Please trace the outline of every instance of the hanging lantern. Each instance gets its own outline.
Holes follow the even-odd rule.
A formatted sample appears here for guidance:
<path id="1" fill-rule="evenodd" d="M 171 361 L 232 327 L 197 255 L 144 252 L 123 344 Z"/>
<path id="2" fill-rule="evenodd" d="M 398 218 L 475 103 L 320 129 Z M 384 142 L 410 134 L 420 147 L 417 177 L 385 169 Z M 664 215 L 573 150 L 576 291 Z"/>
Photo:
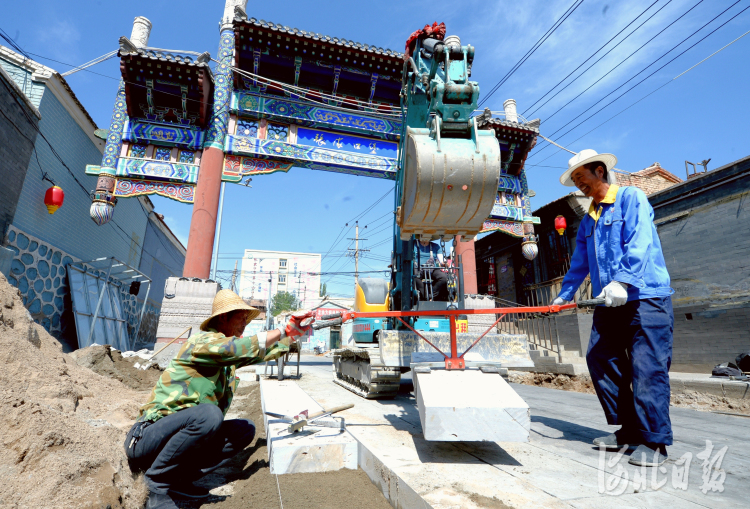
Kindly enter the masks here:
<path id="1" fill-rule="evenodd" d="M 558 234 L 562 236 L 567 227 L 567 225 L 565 217 L 561 215 L 557 215 L 554 221 L 554 224 L 555 228 L 558 233 Z"/>
<path id="2" fill-rule="evenodd" d="M 49 214 L 54 214 L 63 204 L 64 198 L 64 194 L 63 189 L 55 185 L 54 185 L 46 191 L 44 199 L 44 203 L 46 206 Z"/>

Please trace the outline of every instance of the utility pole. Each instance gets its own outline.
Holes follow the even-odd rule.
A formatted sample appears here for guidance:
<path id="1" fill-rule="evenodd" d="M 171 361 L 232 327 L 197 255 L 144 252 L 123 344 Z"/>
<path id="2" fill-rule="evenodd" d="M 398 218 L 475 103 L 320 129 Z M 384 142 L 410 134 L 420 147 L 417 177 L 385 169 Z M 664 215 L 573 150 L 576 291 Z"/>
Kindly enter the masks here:
<path id="1" fill-rule="evenodd" d="M 271 270 L 268 281 L 269 285 L 268 293 L 267 308 L 266 325 L 267 331 L 271 329 L 272 322 L 271 303 L 271 292 L 273 273 Z"/>
<path id="2" fill-rule="evenodd" d="M 237 293 L 235 282 L 236 283 L 237 270 L 238 260 L 236 260 L 234 269 L 232 274 L 231 283 L 230 287 L 233 292 Z"/>
<path id="3" fill-rule="evenodd" d="M 364 241 L 369 239 L 359 239 L 359 231 L 358 220 L 355 223 L 355 238 L 348 238 L 355 241 L 355 246 L 354 250 L 348 249 L 351 253 L 355 260 L 355 288 L 358 278 L 358 261 L 360 252 L 367 252 L 370 250 L 364 249 L 360 250 L 358 246 L 360 240 Z M 367 226 L 364 227 L 366 230 Z"/>

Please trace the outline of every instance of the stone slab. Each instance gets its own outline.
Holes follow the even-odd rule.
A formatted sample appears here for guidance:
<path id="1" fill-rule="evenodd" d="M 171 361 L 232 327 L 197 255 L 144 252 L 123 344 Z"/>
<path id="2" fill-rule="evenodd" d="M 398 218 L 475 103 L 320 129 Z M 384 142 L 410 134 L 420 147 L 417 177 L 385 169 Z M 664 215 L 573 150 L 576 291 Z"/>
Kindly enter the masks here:
<path id="1" fill-rule="evenodd" d="M 530 411 L 528 406 L 498 373 L 484 373 L 477 369 L 456 370 L 434 369 L 427 373 L 414 373 L 414 387 L 424 438 L 429 441 L 455 441 L 528 442 L 530 426 Z"/>
<path id="2" fill-rule="evenodd" d="M 358 448 L 356 440 L 346 431 L 342 433 L 337 430 L 325 428 L 314 434 L 298 433 L 290 435 L 287 430 L 288 423 L 265 415 L 265 411 L 286 415 L 295 415 L 305 410 L 314 413 L 324 409 L 291 380 L 283 381 L 262 377 L 260 381 L 262 406 L 264 413 L 264 421 L 268 447 L 268 456 L 271 473 L 276 474 L 322 472 L 339 470 L 344 468 L 357 469 Z"/>
<path id="3" fill-rule="evenodd" d="M 219 284 L 209 280 L 189 280 L 185 278 L 169 277 L 165 284 L 165 292 L 160 313 L 156 336 L 157 349 L 160 343 L 168 342 L 182 332 L 189 326 L 194 326 L 190 334 L 197 334 L 201 323 L 211 315 L 213 300 L 219 289 Z M 188 338 L 189 334 L 184 334 L 183 337 Z M 176 342 L 184 343 L 184 339 Z"/>

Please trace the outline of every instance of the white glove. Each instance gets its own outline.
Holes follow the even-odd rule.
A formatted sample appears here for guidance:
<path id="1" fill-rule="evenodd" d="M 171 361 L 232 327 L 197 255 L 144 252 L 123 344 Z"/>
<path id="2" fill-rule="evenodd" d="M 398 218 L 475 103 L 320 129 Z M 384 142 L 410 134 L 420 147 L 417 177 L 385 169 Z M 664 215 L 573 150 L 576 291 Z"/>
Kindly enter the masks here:
<path id="1" fill-rule="evenodd" d="M 570 301 L 567 301 L 559 297 L 556 297 L 552 302 L 550 305 L 555 305 L 559 306 L 567 304 Z"/>
<path id="2" fill-rule="evenodd" d="M 617 281 L 613 281 L 606 286 L 605 286 L 600 294 L 595 298 L 604 298 L 606 307 L 617 307 L 623 305 L 627 302 L 627 296 L 628 298 L 627 289 L 628 285 Z"/>

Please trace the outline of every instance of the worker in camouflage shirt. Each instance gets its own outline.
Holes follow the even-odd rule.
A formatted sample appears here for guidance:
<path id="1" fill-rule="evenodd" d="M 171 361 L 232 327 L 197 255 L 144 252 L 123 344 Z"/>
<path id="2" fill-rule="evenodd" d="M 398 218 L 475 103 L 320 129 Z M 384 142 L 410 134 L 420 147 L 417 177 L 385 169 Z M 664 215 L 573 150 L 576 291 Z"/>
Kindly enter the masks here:
<path id="1" fill-rule="evenodd" d="M 151 393 L 149 400 L 140 410 L 139 417 L 127 435 L 125 449 L 132 471 L 145 470 L 144 477 L 149 490 L 147 509 L 176 509 L 172 496 L 184 498 L 205 498 L 209 491 L 192 484 L 195 480 L 227 463 L 254 440 L 255 427 L 251 420 L 239 419 L 224 420 L 238 383 L 235 368 L 276 359 L 288 352 L 290 343 L 311 330 L 311 324 L 301 325 L 302 321 L 313 316 L 310 312 L 293 314 L 284 328 L 260 333 L 251 337 L 241 337 L 245 327 L 259 312 L 230 290 L 220 290 L 215 297 L 211 316 L 200 325 L 201 332 L 187 340 L 161 376 Z"/>

